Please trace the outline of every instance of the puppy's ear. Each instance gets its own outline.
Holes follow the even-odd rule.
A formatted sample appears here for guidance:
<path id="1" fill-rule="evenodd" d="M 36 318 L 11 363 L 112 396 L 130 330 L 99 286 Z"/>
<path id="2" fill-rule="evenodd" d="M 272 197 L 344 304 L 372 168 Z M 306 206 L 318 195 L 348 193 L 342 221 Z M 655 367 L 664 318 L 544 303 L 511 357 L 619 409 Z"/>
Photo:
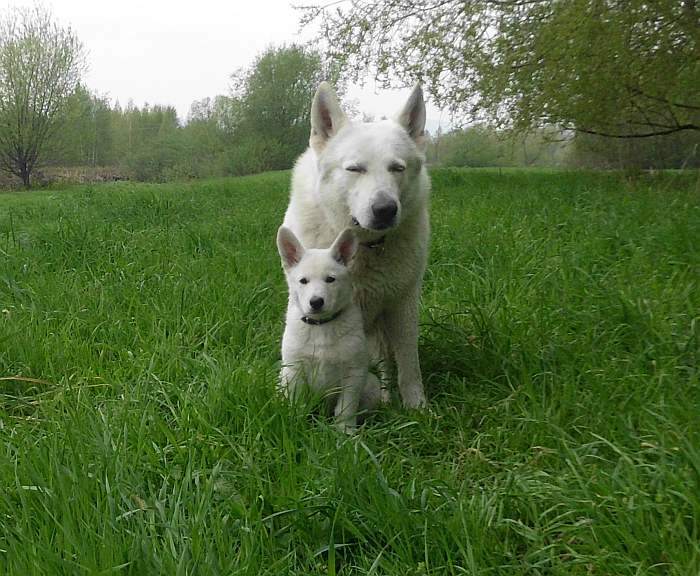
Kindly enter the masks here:
<path id="1" fill-rule="evenodd" d="M 286 269 L 291 268 L 299 263 L 304 253 L 303 247 L 293 232 L 288 228 L 282 226 L 278 229 L 277 238 L 277 242 L 278 250 L 282 260 L 283 267 Z"/>
<path id="2" fill-rule="evenodd" d="M 331 255 L 335 260 L 344 265 L 347 266 L 356 253 L 359 245 L 357 238 L 352 230 L 348 228 L 343 231 L 336 239 L 331 247 Z"/>
<path id="3" fill-rule="evenodd" d="M 423 143 L 426 117 L 426 112 L 422 89 L 418 83 L 414 88 L 402 110 L 397 117 L 397 121 L 408 133 L 414 141 L 419 144 Z"/>
<path id="4" fill-rule="evenodd" d="M 311 125 L 310 146 L 318 153 L 324 148 L 328 140 L 337 133 L 347 120 L 345 113 L 341 109 L 336 96 L 333 90 L 327 82 L 322 82 L 319 86 L 316 92 L 312 103 L 311 112 Z"/>

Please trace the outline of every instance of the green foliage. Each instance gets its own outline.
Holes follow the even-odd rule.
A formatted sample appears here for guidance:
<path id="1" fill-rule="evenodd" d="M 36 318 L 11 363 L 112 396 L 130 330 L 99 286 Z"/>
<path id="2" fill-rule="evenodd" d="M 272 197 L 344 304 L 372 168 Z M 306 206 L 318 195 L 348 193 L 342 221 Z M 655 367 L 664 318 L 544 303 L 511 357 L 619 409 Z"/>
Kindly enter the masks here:
<path id="1" fill-rule="evenodd" d="M 310 104 L 317 86 L 323 80 L 338 75 L 323 65 L 319 53 L 303 47 L 292 45 L 268 49 L 256 58 L 250 67 L 238 71 L 232 77 L 233 84 L 230 96 L 217 96 L 214 100 L 208 99 L 193 103 L 187 124 L 180 132 L 184 155 L 175 168 L 183 176 L 197 177 L 223 175 L 239 175 L 272 170 L 288 169 L 308 145 Z"/>
<path id="2" fill-rule="evenodd" d="M 582 133 L 572 134 L 549 130 L 539 130 L 525 134 L 509 131 L 501 131 L 483 125 L 462 129 L 456 129 L 444 134 L 439 133 L 428 139 L 427 158 L 431 164 L 461 167 L 557 167 L 623 169 L 657 169 L 670 168 L 679 169 L 700 167 L 700 132 L 685 132 L 651 138 L 637 139 L 614 139 Z"/>
<path id="3" fill-rule="evenodd" d="M 561 134 L 542 131 L 527 135 L 508 133 L 500 133 L 485 126 L 476 126 L 466 129 L 457 129 L 445 134 L 439 134 L 430 139 L 427 151 L 428 162 L 445 166 L 468 167 L 560 166 L 564 164 L 567 144 L 561 142 Z"/>
<path id="4" fill-rule="evenodd" d="M 134 179 L 149 181 L 165 181 L 172 175 L 184 155 L 179 123 L 175 109 L 171 107 L 155 106 L 150 107 L 146 105 L 142 110 L 128 105 L 121 118 L 119 146 L 123 152 L 124 167 Z"/>
<path id="5" fill-rule="evenodd" d="M 50 13 L 39 5 L 29 8 L 15 8 L 4 14 L 0 21 L 0 169 L 21 179 L 25 187 L 29 188 L 32 173 L 43 153 L 47 141 L 56 131 L 65 115 L 66 104 L 76 88 L 84 68 L 84 53 L 82 45 L 73 31 L 54 22 Z"/>
<path id="6" fill-rule="evenodd" d="M 576 136 L 568 151 L 567 163 L 574 167 L 659 169 L 664 168 L 700 168 L 700 132 L 683 132 L 670 135 L 641 139 L 613 139 L 582 133 Z"/>
<path id="7" fill-rule="evenodd" d="M 271 48 L 260 55 L 248 69 L 241 70 L 233 75 L 233 96 L 240 105 L 240 118 L 234 134 L 235 157 L 232 161 L 232 173 L 247 173 L 254 167 L 254 171 L 288 169 L 299 155 L 307 148 L 310 128 L 310 103 L 320 82 L 324 80 L 336 81 L 338 76 L 335 70 L 324 65 L 318 52 L 300 46 L 292 45 L 287 47 Z M 237 164 L 243 165 L 237 170 Z"/>
<path id="8" fill-rule="evenodd" d="M 422 298 L 420 354 L 432 411 L 412 414 L 392 405 L 371 416 L 357 437 L 347 438 L 303 405 L 291 406 L 275 394 L 286 290 L 273 238 L 286 204 L 289 176 L 285 173 L 175 185 L 115 184 L 0 196 L 0 573 L 9 575 L 81 573 L 190 574 L 586 575 L 697 574 L 700 569 L 700 457 L 698 344 L 700 207 L 696 174 L 667 174 L 641 179 L 630 189 L 614 174 L 434 170 L 431 255 Z"/>
<path id="9" fill-rule="evenodd" d="M 217 96 L 213 99 L 207 98 L 193 103 L 186 124 L 182 130 L 182 139 L 184 143 L 186 157 L 180 160 L 180 168 L 190 177 L 207 177 L 227 175 L 234 173 L 231 169 L 231 157 L 236 155 L 235 134 L 240 130 L 241 105 L 237 99 L 226 96 Z M 241 171 L 237 173 L 250 173 L 250 171 Z"/>
<path id="10" fill-rule="evenodd" d="M 109 103 L 80 87 L 71 97 L 64 118 L 67 129 L 52 140 L 48 158 L 52 164 L 89 166 L 116 165 L 123 176 L 131 179 L 160 182 L 170 180 L 246 174 L 268 170 L 288 169 L 308 145 L 310 104 L 317 86 L 323 79 L 336 77 L 334 71 L 322 65 L 319 54 L 301 46 L 269 48 L 247 69 L 241 70 L 234 75 L 232 95 L 204 99 L 193 103 L 186 124 L 181 125 L 173 108 L 155 105 L 139 108 L 130 103 L 123 111 L 117 104 L 110 109 Z"/>
<path id="11" fill-rule="evenodd" d="M 494 66 L 494 76 L 478 85 L 486 105 L 493 113 L 502 104 L 504 91 L 513 104 L 511 109 L 515 126 L 531 127 L 539 114 L 550 124 L 597 133 L 623 136 L 673 133 L 687 129 L 700 130 L 700 68 L 697 64 L 700 47 L 700 12 L 695 2 L 679 2 L 675 0 L 610 2 L 594 0 L 575 0 L 558 3 L 541 2 L 524 12 L 515 8 L 501 20 L 495 51 L 498 57 L 489 59 Z"/>
<path id="12" fill-rule="evenodd" d="M 576 0 L 553 2 L 546 0 L 510 1 L 421 0 L 413 2 L 390 0 L 306 7 L 302 23 L 317 21 L 331 58 L 344 63 L 344 71 L 357 79 L 373 64 L 378 78 L 385 83 L 424 81 L 436 101 L 451 108 L 457 116 L 469 121 L 487 119 L 499 126 L 525 130 L 547 126 L 625 137 L 700 130 L 700 66 L 700 8 L 695 0 L 624 1 Z"/>
<path id="13" fill-rule="evenodd" d="M 68 97 L 63 113 L 61 129 L 48 140 L 46 145 L 45 156 L 47 162 L 63 166 L 103 166 L 115 164 L 117 160 L 114 148 L 115 116 L 108 99 L 91 94 L 84 86 L 78 85 L 72 95 Z"/>

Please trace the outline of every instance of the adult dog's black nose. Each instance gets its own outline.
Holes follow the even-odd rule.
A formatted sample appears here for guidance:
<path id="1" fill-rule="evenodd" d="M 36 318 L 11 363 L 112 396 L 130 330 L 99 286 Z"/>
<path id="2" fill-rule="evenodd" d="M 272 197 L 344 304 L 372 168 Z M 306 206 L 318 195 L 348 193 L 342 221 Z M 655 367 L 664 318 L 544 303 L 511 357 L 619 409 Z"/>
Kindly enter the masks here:
<path id="1" fill-rule="evenodd" d="M 317 311 L 321 309 L 323 307 L 324 303 L 324 299 L 321 297 L 312 297 L 309 302 L 312 309 L 312 310 Z"/>
<path id="2" fill-rule="evenodd" d="M 381 198 L 373 203 L 371 207 L 374 219 L 374 227 L 379 228 L 385 228 L 391 226 L 398 211 L 398 205 L 392 198 Z"/>

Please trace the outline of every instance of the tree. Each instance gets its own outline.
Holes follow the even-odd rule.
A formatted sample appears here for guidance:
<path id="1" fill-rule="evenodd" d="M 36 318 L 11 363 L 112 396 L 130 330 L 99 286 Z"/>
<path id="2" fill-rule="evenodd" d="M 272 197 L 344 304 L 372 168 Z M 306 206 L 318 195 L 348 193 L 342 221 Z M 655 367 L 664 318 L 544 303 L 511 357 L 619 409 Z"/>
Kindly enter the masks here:
<path id="1" fill-rule="evenodd" d="M 48 139 L 42 153 L 43 163 L 59 164 L 65 166 L 104 166 L 114 162 L 113 143 L 112 111 L 107 96 L 98 96 L 79 84 L 64 105 L 61 121 L 61 129 Z"/>
<path id="2" fill-rule="evenodd" d="M 554 141 L 553 135 L 543 130 L 539 130 L 524 134 L 509 132 L 502 133 L 483 125 L 475 125 L 464 129 L 455 129 L 445 134 L 439 133 L 436 138 L 431 138 L 426 151 L 429 162 L 446 166 L 484 167 L 537 166 L 562 166 L 567 145 L 559 141 Z"/>
<path id="3" fill-rule="evenodd" d="M 577 134 L 570 144 L 567 151 L 567 160 L 570 165 L 577 167 L 595 167 L 636 170 L 672 168 L 679 169 L 700 167 L 700 132 L 687 131 L 661 136 L 638 139 L 617 139 L 612 142 L 609 138 L 583 133 Z"/>
<path id="4" fill-rule="evenodd" d="M 232 99 L 225 96 L 217 96 L 213 99 L 208 97 L 192 103 L 188 116 L 187 122 L 182 131 L 183 149 L 185 153 L 179 164 L 180 175 L 185 175 L 189 177 L 204 177 L 219 176 L 225 174 L 228 163 L 229 150 L 232 144 L 237 120 L 235 106 Z"/>
<path id="5" fill-rule="evenodd" d="M 125 111 L 122 126 L 122 141 L 126 140 L 126 152 L 122 158 L 123 166 L 136 180 L 165 181 L 177 175 L 177 166 L 183 156 L 182 130 L 178 120 L 176 111 L 172 106 L 152 105 L 146 104 L 140 109 L 130 104 Z"/>
<path id="6" fill-rule="evenodd" d="M 39 6 L 15 9 L 0 20 L 0 168 L 20 178 L 26 187 L 30 187 L 32 172 L 37 164 L 47 140 L 60 124 L 66 103 L 77 86 L 84 68 L 84 53 L 82 45 L 71 29 L 62 27 L 53 21 L 50 13 Z"/>
<path id="7" fill-rule="evenodd" d="M 336 66 L 325 66 L 318 51 L 299 46 L 293 45 L 266 49 L 249 68 L 240 70 L 232 76 L 232 99 L 238 103 L 240 116 L 235 131 L 238 148 L 237 152 L 245 155 L 250 165 L 245 170 L 254 171 L 289 168 L 295 159 L 308 146 L 310 105 L 318 84 L 325 79 L 336 83 L 341 92 Z"/>
<path id="8" fill-rule="evenodd" d="M 341 61 L 355 79 L 372 64 L 378 79 L 386 84 L 423 81 L 434 99 L 468 122 L 486 118 L 498 126 L 525 130 L 551 124 L 563 129 L 622 138 L 639 138 L 700 129 L 700 9 L 695 0 L 373 0 L 303 7 L 302 25 L 318 21 L 330 58 Z"/>

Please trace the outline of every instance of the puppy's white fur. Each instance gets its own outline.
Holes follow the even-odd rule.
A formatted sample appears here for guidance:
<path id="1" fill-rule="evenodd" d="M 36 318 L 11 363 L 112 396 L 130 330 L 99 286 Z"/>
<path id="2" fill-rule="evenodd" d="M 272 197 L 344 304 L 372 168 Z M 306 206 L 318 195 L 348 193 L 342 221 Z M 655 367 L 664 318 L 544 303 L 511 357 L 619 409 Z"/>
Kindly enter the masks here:
<path id="1" fill-rule="evenodd" d="M 358 411 L 372 409 L 379 399 L 379 380 L 369 373 L 369 359 L 360 306 L 353 302 L 351 277 L 347 267 L 357 251 L 358 242 L 351 230 L 342 231 L 329 249 L 305 249 L 291 230 L 281 226 L 276 238 L 289 290 L 289 300 L 282 346 L 282 358 L 283 366 L 280 379 L 281 386 L 288 396 L 296 396 L 302 386 L 307 386 L 312 390 L 327 397 L 334 409 L 337 424 L 340 429 L 350 433 L 355 428 Z"/>
<path id="2" fill-rule="evenodd" d="M 298 160 L 293 173 L 291 199 L 283 222 L 308 248 L 328 247 L 343 228 L 352 227 L 362 243 L 350 267 L 356 300 L 360 307 L 373 361 L 382 361 L 385 367 L 396 361 L 399 390 L 406 407 L 422 407 L 425 402 L 417 349 L 418 329 L 418 308 L 422 279 L 426 265 L 429 233 L 428 202 L 430 186 L 422 150 L 425 119 L 425 108 L 421 88 L 416 87 L 396 119 L 370 123 L 352 123 L 346 118 L 329 84 L 321 83 L 312 104 L 310 148 Z M 392 202 L 397 212 L 391 222 L 377 222 L 375 211 L 378 202 Z M 369 247 L 379 239 L 384 239 L 381 246 Z"/>

